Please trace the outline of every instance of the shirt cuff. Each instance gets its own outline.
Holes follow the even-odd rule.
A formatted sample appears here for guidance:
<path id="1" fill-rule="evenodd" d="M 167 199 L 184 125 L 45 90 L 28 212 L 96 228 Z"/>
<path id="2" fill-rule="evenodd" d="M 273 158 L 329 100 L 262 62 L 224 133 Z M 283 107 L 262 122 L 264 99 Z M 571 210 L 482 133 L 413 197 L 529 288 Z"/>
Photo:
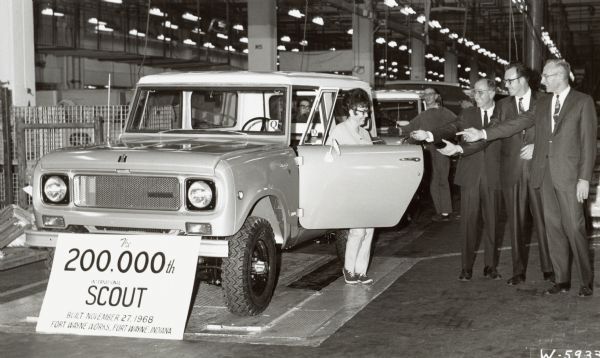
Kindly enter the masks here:
<path id="1" fill-rule="evenodd" d="M 426 132 L 427 136 L 425 140 L 426 140 L 426 142 L 430 143 L 434 141 L 434 138 L 432 133 L 428 131 Z"/>
<path id="2" fill-rule="evenodd" d="M 463 154 L 464 152 L 464 151 L 462 147 L 463 146 L 457 145 L 457 148 L 456 148 L 458 152 L 458 153 Z"/>
<path id="3" fill-rule="evenodd" d="M 483 139 L 486 140 L 487 140 L 487 133 L 485 129 L 482 130 L 483 134 Z"/>

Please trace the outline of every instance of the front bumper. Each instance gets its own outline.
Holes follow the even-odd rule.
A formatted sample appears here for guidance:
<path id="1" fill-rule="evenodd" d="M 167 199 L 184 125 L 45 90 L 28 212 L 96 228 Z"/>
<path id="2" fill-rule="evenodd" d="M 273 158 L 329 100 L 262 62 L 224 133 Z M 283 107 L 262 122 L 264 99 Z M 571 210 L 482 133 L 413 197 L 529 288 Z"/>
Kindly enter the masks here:
<path id="1" fill-rule="evenodd" d="M 199 256 L 204 257 L 219 257 L 223 258 L 228 257 L 228 240 L 221 240 L 202 238 L 201 237 L 200 244 Z M 58 239 L 60 232 L 29 230 L 25 230 L 26 244 L 35 247 L 55 247 Z M 90 237 L 90 239 L 93 239 L 94 233 L 87 233 Z"/>

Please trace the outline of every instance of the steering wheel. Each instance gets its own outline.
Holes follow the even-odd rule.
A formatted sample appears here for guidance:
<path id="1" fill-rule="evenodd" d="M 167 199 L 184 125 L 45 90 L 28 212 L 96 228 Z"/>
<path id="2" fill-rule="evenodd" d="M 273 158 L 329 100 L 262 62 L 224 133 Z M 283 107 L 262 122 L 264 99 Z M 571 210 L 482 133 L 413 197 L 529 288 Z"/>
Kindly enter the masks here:
<path id="1" fill-rule="evenodd" d="M 254 117 L 249 120 L 242 126 L 241 130 L 244 131 L 248 129 L 254 122 L 261 121 L 261 125 L 260 130 L 261 132 L 265 131 L 267 122 L 268 121 L 272 119 L 265 117 Z"/>

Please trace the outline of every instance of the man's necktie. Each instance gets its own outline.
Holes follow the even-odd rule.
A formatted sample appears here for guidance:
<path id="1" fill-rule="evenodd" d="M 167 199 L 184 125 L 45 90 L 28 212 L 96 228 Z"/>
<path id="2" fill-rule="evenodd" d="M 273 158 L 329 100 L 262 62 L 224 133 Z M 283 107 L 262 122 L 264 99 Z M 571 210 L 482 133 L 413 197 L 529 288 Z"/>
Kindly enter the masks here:
<path id="1" fill-rule="evenodd" d="M 523 97 L 520 97 L 518 100 L 518 113 L 521 114 L 525 112 L 525 110 L 523 104 Z M 525 135 L 526 131 L 524 130 L 523 129 L 521 135 L 523 140 L 525 139 Z"/>
<path id="2" fill-rule="evenodd" d="M 523 97 L 520 97 L 518 100 L 518 112 L 520 113 L 524 113 L 525 111 L 523 104 Z"/>
<path id="3" fill-rule="evenodd" d="M 483 125 L 484 128 L 486 128 L 489 122 L 488 113 L 487 115 L 487 110 L 484 110 Z"/>
<path id="4" fill-rule="evenodd" d="M 553 118 L 553 130 L 555 130 L 559 115 L 561 107 L 559 96 L 557 93 L 555 96 L 555 102 Z"/>

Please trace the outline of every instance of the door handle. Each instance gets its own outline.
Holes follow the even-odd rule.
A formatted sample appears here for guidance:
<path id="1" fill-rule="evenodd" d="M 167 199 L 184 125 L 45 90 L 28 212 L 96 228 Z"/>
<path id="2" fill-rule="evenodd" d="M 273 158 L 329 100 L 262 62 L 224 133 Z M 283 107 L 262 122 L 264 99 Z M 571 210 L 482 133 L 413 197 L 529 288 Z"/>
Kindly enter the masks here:
<path id="1" fill-rule="evenodd" d="M 422 159 L 418 157 L 409 157 L 407 158 L 401 158 L 398 160 L 403 161 L 411 161 L 418 162 Z"/>

